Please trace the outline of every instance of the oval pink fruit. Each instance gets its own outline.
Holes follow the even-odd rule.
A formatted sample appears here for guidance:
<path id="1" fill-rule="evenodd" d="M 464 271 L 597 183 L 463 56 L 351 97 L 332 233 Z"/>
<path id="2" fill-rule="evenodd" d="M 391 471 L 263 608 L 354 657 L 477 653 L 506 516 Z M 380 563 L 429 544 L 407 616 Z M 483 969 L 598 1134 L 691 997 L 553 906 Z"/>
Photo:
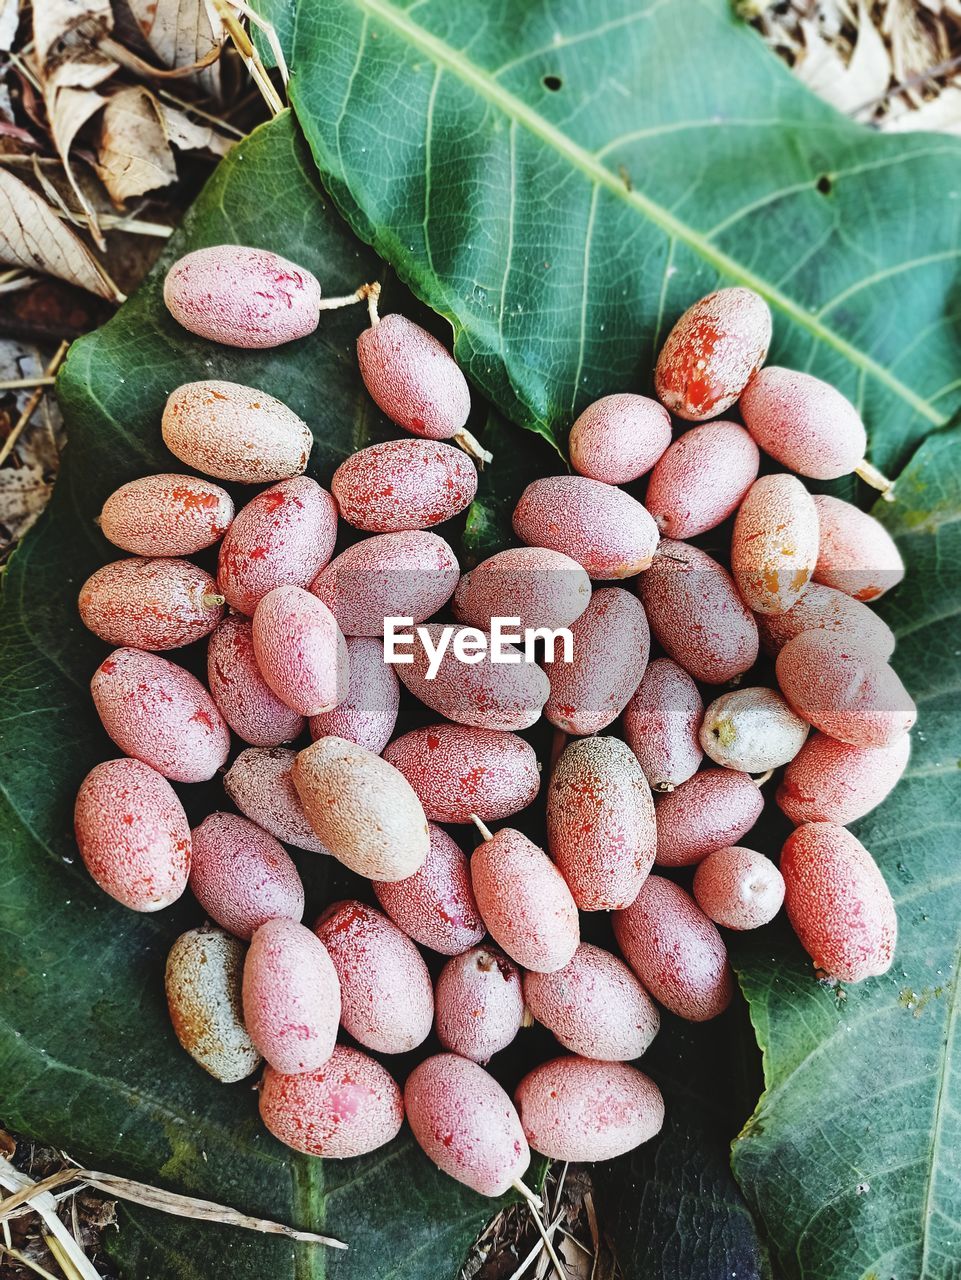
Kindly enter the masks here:
<path id="1" fill-rule="evenodd" d="M 657 845 L 656 863 L 667 866 L 679 866 L 697 863 L 714 850 L 736 844 L 756 823 L 763 809 L 763 797 L 759 788 L 746 773 L 716 768 L 703 771 L 656 801 Z"/>
<path id="2" fill-rule="evenodd" d="M 731 546 L 731 569 L 741 597 L 750 608 L 759 613 L 786 613 L 799 599 L 811 578 L 818 555 L 818 520 L 813 498 L 796 477 L 781 473 L 764 476 L 754 482 L 740 506 L 734 524 Z"/>
<path id="3" fill-rule="evenodd" d="M 186 887 L 191 861 L 191 840 L 188 822 L 182 806 L 170 783 L 150 766 L 138 760 L 124 758 L 101 762 L 87 774 L 77 795 L 74 812 L 75 833 L 81 856 L 92 878 L 110 896 L 135 911 L 157 911 L 179 898 Z"/>
<path id="4" fill-rule="evenodd" d="M 776 655 L 788 641 L 805 631 L 821 630 L 849 638 L 852 642 L 873 647 L 881 658 L 888 659 L 895 649 L 895 637 L 888 625 L 866 605 L 839 590 L 811 581 L 797 601 L 787 612 L 779 614 L 758 614 L 757 621 L 762 645 L 769 654 Z"/>
<path id="5" fill-rule="evenodd" d="M 850 504 L 829 495 L 816 495 L 814 499 L 820 525 L 820 549 L 814 573 L 815 581 L 836 589 L 859 601 L 870 601 L 878 598 L 901 581 L 905 572 L 904 562 L 895 542 L 883 525 L 871 515 Z"/>
<path id="6" fill-rule="evenodd" d="M 398 926 L 417 943 L 445 955 L 458 955 L 478 943 L 486 931 L 473 894 L 468 859 L 453 839 L 440 827 L 429 824 L 430 848 L 426 859 L 420 869 L 408 878 L 390 883 L 375 881 L 372 886 L 382 908 Z"/>
<path id="7" fill-rule="evenodd" d="M 304 909 L 304 889 L 295 866 L 279 841 L 248 819 L 231 813 L 217 812 L 204 819 L 192 832 L 193 856 L 189 885 L 205 912 L 217 923 L 242 940 L 249 940 L 257 929 L 268 920 L 278 917 L 300 922 Z"/>
<path id="8" fill-rule="evenodd" d="M 698 865 L 693 882 L 693 894 L 701 910 L 715 923 L 736 931 L 750 930 L 764 925 L 776 916 L 784 900 L 784 882 L 775 864 L 756 851 L 740 846 L 733 846 L 713 851 Z"/>
<path id="9" fill-rule="evenodd" d="M 446 1049 L 482 1064 L 514 1040 L 524 1021 L 524 1000 L 520 971 L 506 956 L 492 948 L 476 947 L 447 961 L 438 979 L 435 996 L 437 1037 Z"/>
<path id="10" fill-rule="evenodd" d="M 740 403 L 743 420 L 760 448 L 792 471 L 821 480 L 833 479 L 851 473 L 863 458 L 866 446 L 865 428 L 854 406 L 833 386 L 807 373 L 769 365 L 760 371 L 745 390 Z"/>
<path id="11" fill-rule="evenodd" d="M 182 647 L 206 636 L 216 627 L 223 614 L 223 599 L 212 576 L 189 561 L 173 558 L 128 558 L 108 563 L 93 573 L 81 587 L 78 604 L 81 621 L 98 637 L 113 646 L 126 646 L 155 651 Z"/>
<path id="12" fill-rule="evenodd" d="M 361 334 L 357 341 L 358 362 L 362 378 L 374 401 L 391 420 L 417 436 L 440 440 L 454 436 L 464 427 L 470 412 L 470 393 L 466 379 L 446 347 L 424 329 L 399 313 L 391 313 Z"/>
<path id="13" fill-rule="evenodd" d="M 400 439 L 372 445 L 348 457 L 335 471 L 331 484 L 342 518 L 358 529 L 377 533 L 398 532 L 426 529 L 449 519 L 470 505 L 476 492 L 477 474 L 474 464 L 461 450 L 439 442 Z"/>
<path id="14" fill-rule="evenodd" d="M 311 716 L 333 709 L 347 695 L 349 684 L 348 654 L 344 638 L 334 617 L 324 604 L 308 591 L 296 586 L 281 586 L 267 593 L 258 604 L 253 618 L 252 635 L 255 657 L 265 681 L 283 703 L 301 715 Z"/>
<path id="15" fill-rule="evenodd" d="M 659 658 L 650 663 L 639 686 L 624 710 L 623 729 L 625 738 L 638 760 L 651 788 L 656 791 L 670 791 L 687 780 L 697 771 L 703 757 L 698 738 L 698 732 L 703 712 L 703 703 L 694 681 L 678 664 L 667 658 Z"/>
<path id="16" fill-rule="evenodd" d="M 352 741 L 377 755 L 381 753 L 393 734 L 399 707 L 400 685 L 393 667 L 385 661 L 382 641 L 370 638 L 347 636 L 346 643 L 350 676 L 347 696 L 333 710 L 310 717 L 310 731 L 313 739 L 331 735 Z"/>
<path id="17" fill-rule="evenodd" d="M 645 504 L 663 536 L 675 539 L 690 538 L 714 528 L 733 513 L 758 475 L 760 455 L 756 444 L 744 428 L 732 422 L 720 421 L 703 424 L 687 431 L 674 441 L 655 465 L 646 490 Z"/>
<path id="18" fill-rule="evenodd" d="M 260 1064 L 261 1058 L 243 1024 L 241 985 L 246 948 L 240 940 L 217 928 L 207 926 L 185 932 L 176 939 L 168 954 L 165 971 L 165 992 L 171 1021 L 178 1041 L 202 1068 L 222 1083 L 234 1083 L 248 1076 Z"/>
<path id="19" fill-rule="evenodd" d="M 911 748 L 910 735 L 902 734 L 889 745 L 881 747 L 859 747 L 840 742 L 821 733 L 814 733 L 786 769 L 776 795 L 777 803 L 793 823 L 829 822 L 846 826 L 856 821 L 874 808 L 893 790 L 907 766 Z"/>
<path id="20" fill-rule="evenodd" d="M 656 463 L 671 442 L 671 417 L 658 401 L 637 394 L 621 393 L 606 396 L 592 403 L 578 417 L 571 428 L 568 444 L 571 466 L 581 475 L 610 484 L 618 485 L 630 483 L 648 472 Z"/>
<path id="21" fill-rule="evenodd" d="M 258 746 L 276 746 L 297 738 L 304 728 L 303 717 L 280 700 L 263 678 L 254 653 L 252 623 L 239 615 L 230 614 L 209 638 L 207 663 L 208 683 L 213 699 L 232 730 L 245 742 Z"/>
<path id="22" fill-rule="evenodd" d="M 99 518 L 100 530 L 111 543 L 135 555 L 148 556 L 180 556 L 191 555 L 216 543 L 226 532 L 234 516 L 234 502 L 226 491 L 210 481 L 197 476 L 173 474 L 159 474 L 139 478 L 119 487 L 106 501 Z"/>
<path id="23" fill-rule="evenodd" d="M 489 629 L 493 617 L 518 618 L 520 630 L 545 627 L 551 630 L 570 625 L 583 614 L 591 598 L 590 578 L 580 564 L 562 553 L 538 547 L 517 547 L 504 550 L 483 561 L 462 577 L 454 596 L 454 613 L 458 620 L 481 629 Z"/>
<path id="24" fill-rule="evenodd" d="M 284 747 L 266 748 L 250 747 L 238 755 L 224 777 L 225 790 L 236 807 L 277 839 L 301 849 L 324 854 L 329 852 L 311 827 L 293 783 L 290 773 L 297 753 Z"/>

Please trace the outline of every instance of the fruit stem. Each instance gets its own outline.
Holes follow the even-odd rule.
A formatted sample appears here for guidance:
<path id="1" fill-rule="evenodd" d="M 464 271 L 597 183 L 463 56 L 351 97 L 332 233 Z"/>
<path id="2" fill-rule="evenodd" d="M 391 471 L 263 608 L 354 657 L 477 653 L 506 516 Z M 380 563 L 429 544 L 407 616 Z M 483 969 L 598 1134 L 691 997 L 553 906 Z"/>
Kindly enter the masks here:
<path id="1" fill-rule="evenodd" d="M 466 429 L 462 429 L 453 436 L 454 442 L 466 452 L 477 464 L 479 469 L 483 470 L 485 464 L 492 462 L 494 456 L 483 447 L 474 435 Z"/>
<path id="2" fill-rule="evenodd" d="M 477 827 L 485 842 L 493 839 L 493 834 L 482 820 L 476 814 L 471 814 L 470 818 Z"/>
<path id="3" fill-rule="evenodd" d="M 224 595 L 218 594 L 210 593 L 204 595 L 202 598 L 203 605 L 208 608 L 218 608 L 225 604 L 226 600 Z"/>
<path id="4" fill-rule="evenodd" d="M 522 1014 L 521 1027 L 525 1029 L 531 1027 L 534 1023 L 534 1017 L 528 1006 L 525 1005 Z"/>
<path id="5" fill-rule="evenodd" d="M 535 1211 L 535 1217 L 543 1207 L 543 1200 L 534 1192 L 519 1178 L 514 1178 L 511 1184 L 518 1193 L 532 1206 Z"/>
<path id="6" fill-rule="evenodd" d="M 380 293 L 380 285 L 376 282 L 363 284 L 353 293 L 349 295 L 321 299 L 318 305 L 320 311 L 337 309 L 353 305 L 359 302 L 367 301 L 369 309 L 371 305 L 370 299 Z"/>
<path id="7" fill-rule="evenodd" d="M 880 490 L 882 498 L 886 501 L 891 502 L 895 501 L 895 482 L 889 479 L 877 468 L 865 458 L 854 469 L 855 473 L 871 487 Z"/>
<path id="8" fill-rule="evenodd" d="M 760 788 L 771 779 L 774 773 L 774 769 L 770 769 L 759 776 L 751 779 L 759 789 Z"/>
<path id="9" fill-rule="evenodd" d="M 376 327 L 380 321 L 378 310 L 378 304 L 381 291 L 381 286 L 379 282 L 373 282 L 367 287 L 368 291 L 366 296 L 367 300 L 370 323 L 371 327 Z"/>

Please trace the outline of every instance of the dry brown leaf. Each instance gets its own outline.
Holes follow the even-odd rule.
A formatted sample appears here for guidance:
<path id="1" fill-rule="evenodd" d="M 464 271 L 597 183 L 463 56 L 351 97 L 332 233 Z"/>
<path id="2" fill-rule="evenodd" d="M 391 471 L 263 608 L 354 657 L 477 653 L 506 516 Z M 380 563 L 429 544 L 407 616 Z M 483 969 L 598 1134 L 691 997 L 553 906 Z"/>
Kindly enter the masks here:
<path id="1" fill-rule="evenodd" d="M 951 86 L 945 89 L 935 98 L 923 103 L 916 109 L 904 109 L 885 118 L 881 126 L 888 132 L 906 132 L 918 130 L 928 130 L 945 132 L 961 135 L 961 88 Z"/>
<path id="2" fill-rule="evenodd" d="M 126 0 L 127 6 L 150 47 L 165 66 L 180 68 L 201 62 L 223 42 L 222 26 L 209 0 Z M 219 87 L 219 66 L 215 63 L 201 73 L 201 79 L 211 88 Z"/>
<path id="3" fill-rule="evenodd" d="M 886 92 L 891 79 L 891 63 L 884 40 L 872 21 L 866 5 L 862 1 L 857 10 L 858 37 L 848 64 L 839 53 L 840 42 L 826 40 L 817 21 L 803 18 L 799 24 L 804 34 L 805 50 L 795 66 L 795 72 L 807 86 L 841 111 L 850 114 Z"/>
<path id="4" fill-rule="evenodd" d="M 18 0 L 0 0 L 0 51 L 10 51 L 19 25 L 19 9 Z"/>
<path id="5" fill-rule="evenodd" d="M 881 33 L 873 23 L 868 5 L 862 1 L 857 8 L 857 39 L 847 70 L 847 92 L 852 102 L 847 111 L 856 111 L 865 104 L 874 101 L 884 95 L 891 81 L 892 71 L 891 57 Z"/>
<path id="6" fill-rule="evenodd" d="M 891 53 L 895 79 L 900 83 L 915 80 L 943 61 L 945 52 L 934 34 L 921 19 L 914 0 L 888 0 L 884 15 L 883 28 L 891 45 Z M 907 96 L 919 107 L 923 101 L 922 83 L 907 88 Z"/>
<path id="7" fill-rule="evenodd" d="M 206 150 L 218 156 L 224 156 L 234 144 L 235 140 L 221 133 L 210 124 L 195 121 L 187 113 L 165 103 L 158 103 L 163 115 L 169 141 L 179 150 Z"/>
<path id="8" fill-rule="evenodd" d="M 113 28 L 113 16 L 109 0 L 38 0 L 33 7 L 33 26 L 36 58 L 42 71 L 46 71 L 54 61 L 73 56 L 79 48 L 95 46 L 100 37 L 108 33 Z"/>
<path id="9" fill-rule="evenodd" d="M 104 111 L 98 150 L 97 172 L 115 203 L 122 205 L 127 199 L 172 183 L 177 177 L 176 167 L 161 107 L 154 95 L 144 86 L 123 88 L 110 98 Z"/>

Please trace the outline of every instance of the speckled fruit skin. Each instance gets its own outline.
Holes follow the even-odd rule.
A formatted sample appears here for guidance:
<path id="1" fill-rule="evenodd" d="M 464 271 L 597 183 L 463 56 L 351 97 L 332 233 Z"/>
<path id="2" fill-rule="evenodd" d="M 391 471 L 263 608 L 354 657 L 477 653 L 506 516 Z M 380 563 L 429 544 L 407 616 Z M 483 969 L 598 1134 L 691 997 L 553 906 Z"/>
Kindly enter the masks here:
<path id="1" fill-rule="evenodd" d="M 297 848 L 322 854 L 330 853 L 310 825 L 292 780 L 291 771 L 297 752 L 283 747 L 267 748 L 252 747 L 238 754 L 224 777 L 224 786 L 228 796 L 237 808 L 276 838 Z"/>
<path id="2" fill-rule="evenodd" d="M 426 860 L 418 871 L 406 879 L 390 883 L 375 881 L 372 887 L 381 906 L 399 928 L 420 945 L 448 956 L 461 954 L 479 942 L 486 932 L 473 893 L 468 859 L 450 835 L 440 827 L 429 824 L 430 846 Z"/>
<path id="3" fill-rule="evenodd" d="M 526 487 L 514 511 L 513 526 L 516 536 L 529 546 L 545 547 L 567 555 L 579 563 L 592 578 L 606 580 L 630 577 L 648 568 L 658 543 L 658 532 L 652 518 L 639 502 L 621 489 L 583 476 L 560 475 L 540 478 Z"/>
<path id="4" fill-rule="evenodd" d="M 889 626 L 866 605 L 839 590 L 811 581 L 796 603 L 784 614 L 758 614 L 757 621 L 762 645 L 766 652 L 775 656 L 789 640 L 807 630 L 823 630 L 874 648 L 882 659 L 889 659 L 895 648 L 895 637 Z"/>
<path id="5" fill-rule="evenodd" d="M 268 921 L 255 932 L 245 959 L 242 988 L 244 1019 L 250 1037 L 266 1061 L 280 1073 L 312 1072 L 328 1061 L 334 1050 L 341 1009 L 340 990 L 336 971 L 325 947 L 310 929 L 290 919 L 277 918 Z"/>
<path id="6" fill-rule="evenodd" d="M 644 503 L 664 537 L 675 539 L 690 538 L 713 528 L 733 514 L 757 476 L 760 458 L 758 448 L 748 432 L 735 422 L 720 421 L 703 424 L 687 431 L 672 443 L 656 464 L 650 477 Z"/>
<path id="7" fill-rule="evenodd" d="M 650 631 L 642 605 L 633 594 L 620 587 L 604 587 L 594 592 L 587 609 L 570 628 L 573 638 L 573 662 L 563 662 L 563 650 L 558 646 L 555 661 L 543 663 L 550 683 L 550 695 L 544 708 L 545 719 L 571 735 L 585 735 L 599 732 L 619 716 L 638 686 L 646 668 L 650 649 Z"/>
<path id="8" fill-rule="evenodd" d="M 348 695 L 336 708 L 310 718 L 310 732 L 313 739 L 333 735 L 354 742 L 375 754 L 381 753 L 393 734 L 399 708 L 400 686 L 393 666 L 384 661 L 383 642 L 370 638 L 347 636 L 346 643 L 350 676 Z"/>
<path id="9" fill-rule="evenodd" d="M 284 1075 L 267 1066 L 260 1087 L 259 1111 L 265 1127 L 281 1142 L 297 1151 L 326 1159 L 344 1159 L 363 1155 L 390 1142 L 400 1131 L 404 1113 L 402 1096 L 396 1082 L 378 1062 L 350 1046 L 338 1045 L 324 1066 L 307 1073 Z"/>
<path id="10" fill-rule="evenodd" d="M 94 572 L 81 587 L 78 604 L 81 620 L 93 633 L 110 645 L 127 646 L 154 651 L 178 648 L 203 638 L 215 628 L 223 615 L 223 607 L 214 578 L 191 562 L 175 558 L 150 559 L 136 557 L 110 562 Z"/>
<path id="11" fill-rule="evenodd" d="M 349 658 L 343 634 L 329 609 L 310 592 L 295 586 L 281 586 L 267 593 L 258 604 L 253 617 L 252 638 L 257 663 L 267 684 L 283 703 L 301 715 L 311 716 L 333 709 L 346 697 L 349 690 Z"/>
<path id="12" fill-rule="evenodd" d="M 383 637 L 386 616 L 411 617 L 416 626 L 440 610 L 452 596 L 461 575 L 455 553 L 443 538 L 427 531 L 409 531 L 379 535 L 351 544 L 323 569 L 312 582 L 310 590 L 331 609 L 345 635 Z"/>
<path id="13" fill-rule="evenodd" d="M 553 974 L 524 974 L 524 996 L 531 1015 L 550 1030 L 562 1046 L 584 1057 L 604 1061 L 628 1061 L 641 1057 L 659 1031 L 660 1017 L 657 1007 L 627 965 L 607 951 L 587 943 L 581 943 L 568 965 Z"/>
<path id="14" fill-rule="evenodd" d="M 226 244 L 201 248 L 178 258 L 166 275 L 163 294 L 167 308 L 178 323 L 196 335 L 225 345 L 250 349 L 271 348 L 308 335 L 318 327 L 321 284 L 310 271 L 269 250 Z"/>
<path id="15" fill-rule="evenodd" d="M 670 658 L 659 658 L 650 663 L 639 686 L 625 708 L 623 722 L 624 737 L 637 758 L 652 789 L 659 792 L 673 790 L 696 772 L 704 756 L 697 737 L 704 706 L 696 685 L 686 671 Z"/>
<path id="16" fill-rule="evenodd" d="M 581 1162 L 610 1160 L 638 1147 L 656 1135 L 664 1123 L 664 1103 L 660 1091 L 648 1076 L 627 1064 L 563 1056 L 540 1065 L 523 1077 L 514 1094 L 524 1132 L 532 1148 L 552 1159 Z"/>
<path id="17" fill-rule="evenodd" d="M 820 549 L 814 573 L 814 581 L 836 589 L 855 599 L 866 602 L 877 599 L 904 579 L 904 563 L 896 544 L 884 526 L 872 516 L 853 505 L 829 495 L 815 495 L 814 500 L 820 524 Z"/>
<path id="18" fill-rule="evenodd" d="M 144 556 L 181 556 L 194 554 L 216 543 L 226 532 L 234 516 L 234 503 L 229 494 L 211 481 L 195 476 L 166 473 L 142 477 L 120 487 L 106 501 L 99 518 L 100 530 L 111 543 L 132 554 Z"/>
<path id="19" fill-rule="evenodd" d="M 119 902 L 133 910 L 148 912 L 162 909 L 179 898 L 186 887 L 191 861 L 191 842 L 189 824 L 179 799 L 165 777 L 140 760 L 124 758 L 101 762 L 89 772 L 82 783 L 75 802 L 74 821 L 76 840 L 85 866 L 99 887 Z"/>
<path id="20" fill-rule="evenodd" d="M 171 1021 L 179 1043 L 200 1066 L 216 1079 L 224 1083 L 234 1083 L 251 1074 L 262 1061 L 244 1026 L 241 990 L 243 966 L 246 949 L 238 939 L 219 929 L 207 926 L 186 932 L 177 938 L 168 954 L 165 973 L 165 990 Z"/>
<path id="21" fill-rule="evenodd" d="M 913 701 L 894 670 L 880 658 L 875 650 L 823 631 L 808 631 L 797 636 L 782 648 L 776 660 L 777 680 L 786 699 L 798 715 L 829 736 L 856 746 L 888 746 L 914 725 L 917 712 Z"/>
<path id="22" fill-rule="evenodd" d="M 429 821 L 450 823 L 469 823 L 474 815 L 486 822 L 499 821 L 520 811 L 533 802 L 541 785 L 536 752 L 526 741 L 515 734 L 460 725 L 439 723 L 411 731 L 392 742 L 383 753 L 385 758 L 404 774 L 419 797 Z"/>
<path id="23" fill-rule="evenodd" d="M 763 364 L 771 340 L 772 324 L 770 312 L 762 297 L 747 288 L 731 287 L 716 291 L 701 299 L 682 314 L 670 332 L 659 354 L 655 371 L 655 387 L 658 397 L 672 413 L 687 420 L 700 421 L 720 415 L 735 402 Z"/>
<path id="24" fill-rule="evenodd" d="M 547 627 L 551 629 L 571 625 L 587 608 L 591 595 L 590 579 L 580 564 L 562 553 L 539 547 L 515 547 L 499 552 L 483 561 L 461 578 L 454 596 L 453 611 L 459 621 L 487 630 L 493 617 L 518 617 L 520 629 Z"/>
<path id="25" fill-rule="evenodd" d="M 476 947 L 447 961 L 438 979 L 435 995 L 437 1036 L 444 1048 L 481 1064 L 512 1042 L 523 1025 L 524 1013 L 524 997 L 519 969 L 505 955 L 493 948 Z"/>
<path id="26" fill-rule="evenodd" d="M 323 843 L 338 860 L 360 875 L 383 881 L 403 880 L 417 872 L 427 858 L 429 834 L 422 805 L 407 780 L 392 765 L 353 742 L 333 736 L 320 739 L 296 755 L 291 774 L 310 824 Z"/>
<path id="27" fill-rule="evenodd" d="M 232 613 L 218 627 L 210 637 L 207 658 L 208 686 L 215 702 L 231 729 L 245 742 L 257 746 L 276 746 L 298 737 L 305 726 L 303 717 L 285 705 L 275 694 L 263 678 L 254 653 L 252 626 L 250 620 Z"/>
<path id="28" fill-rule="evenodd" d="M 701 550 L 683 542 L 662 540 L 655 562 L 640 580 L 639 591 L 652 632 L 667 654 L 697 680 L 707 684 L 724 683 L 747 671 L 756 661 L 758 650 L 758 629 L 753 616 L 741 599 L 731 577 L 723 567 Z"/>
<path id="29" fill-rule="evenodd" d="M 664 407 L 655 400 L 637 394 L 621 393 L 606 396 L 589 405 L 574 422 L 567 442 L 571 465 L 578 474 L 616 486 L 629 483 L 649 472 L 671 442 L 671 419 Z"/>
<path id="30" fill-rule="evenodd" d="M 300 475 L 305 470 L 314 440 L 309 427 L 285 404 L 262 391 L 236 383 L 215 380 L 186 383 L 170 393 L 163 412 L 161 428 L 165 446 L 184 463 L 214 478 L 246 484 L 267 484 Z"/>
<path id="31" fill-rule="evenodd" d="M 333 554 L 337 531 L 337 508 L 331 495 L 308 476 L 296 476 L 279 483 L 258 494 L 238 512 L 220 547 L 217 578 L 220 589 L 230 607 L 251 616 L 260 599 L 275 587 L 289 585 L 307 588 Z"/>
<path id="32" fill-rule="evenodd" d="M 300 922 L 304 909 L 304 889 L 294 864 L 278 840 L 247 818 L 224 812 L 216 812 L 204 819 L 192 832 L 193 856 L 190 877 L 190 887 L 201 906 L 214 921 L 242 940 L 249 941 L 256 930 L 269 919 L 280 918 Z"/>
<path id="33" fill-rule="evenodd" d="M 550 780 L 547 799 L 547 833 L 550 852 L 568 885 L 578 908 L 585 911 L 612 910 L 625 907 L 633 901 L 653 865 L 656 844 L 655 813 L 650 788 L 633 752 L 622 740 L 612 737 L 591 737 L 571 742 L 560 755 Z"/>
<path id="34" fill-rule="evenodd" d="M 548 677 L 536 663 L 492 664 L 488 653 L 480 663 L 466 664 L 457 659 L 453 651 L 453 638 L 441 661 L 434 680 L 427 680 L 428 656 L 419 637 L 415 636 L 412 646 L 405 649 L 413 658 L 412 664 L 398 664 L 396 669 L 402 683 L 412 694 L 433 711 L 452 721 L 481 728 L 517 731 L 531 727 L 538 719 L 550 692 Z M 443 625 L 427 624 L 425 628 L 434 645 L 438 645 Z M 504 645 L 505 649 L 521 653 L 515 646 Z"/>
<path id="35" fill-rule="evenodd" d="M 657 843 L 656 863 L 665 866 L 682 866 L 697 863 L 716 849 L 733 845 L 755 825 L 763 809 L 763 797 L 760 790 L 746 773 L 720 768 L 704 770 L 656 801 Z"/>
<path id="36" fill-rule="evenodd" d="M 385 914 L 361 902 L 350 899 L 330 905 L 317 920 L 314 931 L 326 947 L 339 977 L 341 993 L 341 1025 L 355 1040 L 377 1053 L 407 1053 L 423 1042 L 431 1030 L 434 1014 L 433 990 L 427 967 L 413 942 Z"/>
<path id="37" fill-rule="evenodd" d="M 144 762 L 174 782 L 199 782 L 209 780 L 225 764 L 230 744 L 229 729 L 207 690 L 190 672 L 158 655 L 130 648 L 115 649 L 96 669 L 90 684 L 94 704 L 107 733 L 124 753 Z"/>
<path id="38" fill-rule="evenodd" d="M 379 323 L 362 332 L 357 341 L 357 357 L 362 378 L 372 398 L 389 418 L 416 436 L 439 440 L 450 438 L 464 427 L 470 412 L 470 393 L 466 379 L 446 347 L 427 331 L 398 312 L 380 318 Z"/>
<path id="39" fill-rule="evenodd" d="M 738 509 L 734 524 L 731 545 L 731 571 L 742 599 L 757 613 L 784 614 L 799 600 L 811 578 L 818 555 L 818 519 L 813 499 L 798 478 L 782 473 L 763 476 L 754 482 Z"/>
<path id="40" fill-rule="evenodd" d="M 724 942 L 716 927 L 682 888 L 661 876 L 650 875 L 633 905 L 613 916 L 614 933 L 623 956 L 643 985 L 659 1003 L 678 1016 L 696 1022 L 709 1020 L 726 1010 L 733 995 L 734 982 Z"/>
<path id="41" fill-rule="evenodd" d="M 530 1152 L 516 1111 L 506 1091 L 479 1065 L 455 1054 L 438 1054 L 427 1059 L 412 1070 L 405 1086 L 404 1098 L 408 1121 L 416 1140 L 430 1159 L 446 1173 L 484 1196 L 496 1197 L 505 1193 L 516 1179 L 522 1178 L 530 1162 Z"/>
<path id="42" fill-rule="evenodd" d="M 560 871 L 545 853 L 520 832 L 510 828 L 502 828 L 477 848 L 471 859 L 472 886 L 480 914 L 494 940 L 515 961 L 524 968 L 539 972 L 554 972 L 569 963 L 579 942 L 579 921 L 575 901 Z"/>
<path id="43" fill-rule="evenodd" d="M 911 738 L 904 733 L 886 747 L 860 747 L 842 743 L 821 733 L 814 733 L 788 767 L 776 794 L 777 803 L 792 823 L 829 822 L 847 826 L 874 809 L 893 789 L 905 771 L 911 751 Z"/>
<path id="44" fill-rule="evenodd" d="M 373 533 L 403 532 L 430 528 L 457 515 L 473 502 L 477 486 L 477 472 L 473 463 L 463 451 L 440 442 L 400 439 L 368 446 L 347 458 L 335 471 L 331 484 L 342 518 L 356 528 Z"/>
<path id="45" fill-rule="evenodd" d="M 749 773 L 761 773 L 785 764 L 796 756 L 808 735 L 809 725 L 794 713 L 784 699 L 774 690 L 761 686 L 736 689 L 714 700 L 706 709 L 700 732 L 700 741 L 705 753 L 716 763 L 726 768 Z"/>
<path id="46" fill-rule="evenodd" d="M 866 446 L 865 428 L 855 408 L 836 388 L 810 374 L 769 365 L 759 372 L 744 391 L 740 403 L 741 417 L 760 448 L 792 471 L 820 480 L 834 479 L 850 473 L 864 457 Z"/>
<path id="47" fill-rule="evenodd" d="M 754 850 L 739 845 L 714 851 L 698 865 L 693 882 L 693 895 L 700 909 L 715 923 L 736 931 L 749 930 L 763 926 L 776 916 L 784 900 L 784 880 L 772 861 Z"/>
<path id="48" fill-rule="evenodd" d="M 897 937 L 897 922 L 894 904 L 883 876 L 867 849 L 846 828 L 830 823 L 811 823 L 796 828 L 783 847 L 780 865 L 785 884 L 785 905 L 791 924 L 816 967 L 830 977 L 848 983 L 885 973 L 892 963 Z"/>

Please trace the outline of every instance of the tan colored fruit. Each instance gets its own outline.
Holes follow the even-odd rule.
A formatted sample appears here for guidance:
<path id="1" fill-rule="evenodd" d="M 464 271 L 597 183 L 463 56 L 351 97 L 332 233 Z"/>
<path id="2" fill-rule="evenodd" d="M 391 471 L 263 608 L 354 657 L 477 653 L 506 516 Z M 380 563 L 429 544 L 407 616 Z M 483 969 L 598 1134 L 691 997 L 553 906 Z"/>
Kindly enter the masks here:
<path id="1" fill-rule="evenodd" d="M 223 1083 L 233 1083 L 246 1077 L 259 1065 L 261 1058 L 244 1026 L 241 991 L 245 946 L 239 939 L 218 928 L 206 926 L 188 931 L 176 939 L 168 955 L 165 977 L 165 986 L 169 1012 L 175 1033 L 181 1045 L 204 1070 Z"/>

